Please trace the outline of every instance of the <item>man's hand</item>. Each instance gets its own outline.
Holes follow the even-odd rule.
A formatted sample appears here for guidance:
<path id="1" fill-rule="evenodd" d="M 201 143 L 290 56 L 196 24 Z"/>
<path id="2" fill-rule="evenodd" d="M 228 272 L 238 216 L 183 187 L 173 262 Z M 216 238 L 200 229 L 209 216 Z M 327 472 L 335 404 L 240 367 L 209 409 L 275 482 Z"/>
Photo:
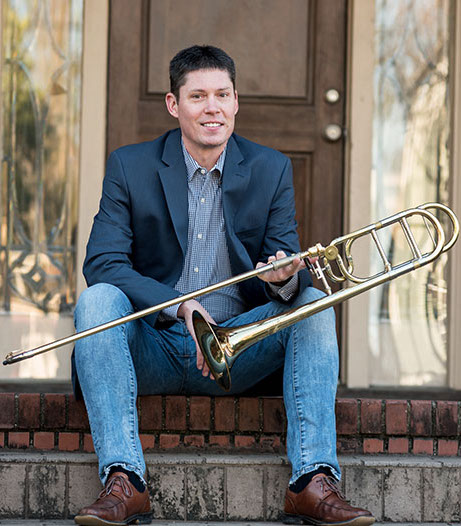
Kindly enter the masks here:
<path id="1" fill-rule="evenodd" d="M 299 258 L 295 258 L 291 264 L 276 271 L 268 271 L 258 276 L 261 280 L 267 282 L 282 285 L 298 272 L 305 267 L 305 262 Z M 285 252 L 280 250 L 281 251 L 277 251 L 276 256 L 269 256 L 267 263 L 258 262 L 256 266 L 257 269 L 263 266 L 268 263 L 284 258 L 286 256 Z"/>
<path id="2" fill-rule="evenodd" d="M 202 376 L 208 376 L 210 372 L 202 353 L 196 337 L 193 325 L 192 316 L 193 310 L 198 311 L 209 323 L 216 324 L 214 320 L 198 301 L 194 300 L 189 300 L 181 304 L 177 312 L 177 316 L 184 319 L 186 326 L 196 345 L 197 353 L 197 368 L 202 371 Z"/>

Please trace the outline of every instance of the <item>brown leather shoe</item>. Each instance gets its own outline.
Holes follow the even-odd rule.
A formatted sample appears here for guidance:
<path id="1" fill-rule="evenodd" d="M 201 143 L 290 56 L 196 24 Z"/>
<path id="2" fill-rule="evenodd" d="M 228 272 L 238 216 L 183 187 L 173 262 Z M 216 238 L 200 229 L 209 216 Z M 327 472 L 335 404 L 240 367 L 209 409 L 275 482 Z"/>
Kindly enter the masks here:
<path id="1" fill-rule="evenodd" d="M 149 494 L 147 489 L 141 493 L 132 485 L 125 473 L 119 472 L 114 472 L 108 479 L 105 487 L 96 500 L 92 505 L 85 507 L 76 515 L 74 519 L 77 524 L 88 526 L 111 525 L 127 525 L 134 522 L 138 524 L 150 524 L 152 520 L 152 516 L 149 498 Z"/>
<path id="2" fill-rule="evenodd" d="M 369 511 L 351 506 L 347 502 L 337 486 L 335 479 L 324 474 L 319 474 L 314 476 L 311 482 L 299 493 L 295 493 L 287 489 L 286 493 L 284 514 L 283 521 L 286 524 L 299 524 L 330 525 L 367 526 L 374 523 L 375 519 Z"/>

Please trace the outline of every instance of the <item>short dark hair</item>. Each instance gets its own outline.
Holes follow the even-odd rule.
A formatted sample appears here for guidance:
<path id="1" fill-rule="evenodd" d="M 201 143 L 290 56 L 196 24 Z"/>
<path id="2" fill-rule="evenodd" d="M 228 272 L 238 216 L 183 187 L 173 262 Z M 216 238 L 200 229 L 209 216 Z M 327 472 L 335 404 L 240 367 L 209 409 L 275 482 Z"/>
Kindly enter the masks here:
<path id="1" fill-rule="evenodd" d="M 179 88 L 186 83 L 185 77 L 190 72 L 205 69 L 215 69 L 227 71 L 229 75 L 235 91 L 235 80 L 236 74 L 234 61 L 228 54 L 221 49 L 210 45 L 194 46 L 179 51 L 170 62 L 170 66 L 169 70 L 170 76 L 170 90 L 179 101 Z"/>

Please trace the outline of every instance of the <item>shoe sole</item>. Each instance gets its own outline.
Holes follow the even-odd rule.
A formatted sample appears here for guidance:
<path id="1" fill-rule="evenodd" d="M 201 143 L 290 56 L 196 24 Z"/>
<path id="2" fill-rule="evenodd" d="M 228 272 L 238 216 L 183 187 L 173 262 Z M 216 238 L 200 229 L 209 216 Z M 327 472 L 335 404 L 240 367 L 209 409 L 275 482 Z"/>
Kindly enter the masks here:
<path id="1" fill-rule="evenodd" d="M 284 524 L 299 525 L 329 526 L 369 526 L 375 522 L 375 518 L 368 516 L 362 516 L 352 519 L 348 521 L 334 522 L 325 522 L 317 520 L 307 516 L 300 515 L 296 515 L 284 514 L 282 517 L 282 521 Z"/>
<path id="2" fill-rule="evenodd" d="M 131 524 L 151 524 L 152 520 L 152 513 L 145 514 L 136 514 L 122 522 L 107 521 L 98 517 L 94 515 L 83 515 L 75 516 L 74 519 L 75 523 L 84 526 L 125 526 Z"/>

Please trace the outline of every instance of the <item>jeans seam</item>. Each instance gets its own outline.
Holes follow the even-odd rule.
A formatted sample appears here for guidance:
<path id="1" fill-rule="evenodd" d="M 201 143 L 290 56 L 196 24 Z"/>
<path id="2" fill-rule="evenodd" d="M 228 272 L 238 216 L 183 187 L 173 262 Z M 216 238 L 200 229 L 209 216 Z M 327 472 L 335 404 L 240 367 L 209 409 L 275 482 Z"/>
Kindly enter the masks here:
<path id="1" fill-rule="evenodd" d="M 121 328 L 125 335 L 124 342 L 124 350 L 125 354 L 128 359 L 128 363 L 130 387 L 132 396 L 130 398 L 130 405 L 129 409 L 130 413 L 130 426 L 131 424 L 130 434 L 131 444 L 135 454 L 135 458 L 139 461 L 140 452 L 136 446 L 136 442 L 135 437 L 136 433 L 135 424 L 135 418 L 136 398 L 135 394 L 136 388 L 136 384 L 134 380 L 134 368 L 133 361 L 127 341 L 128 339 L 125 325 L 121 325 Z"/>
<path id="2" fill-rule="evenodd" d="M 183 330 L 183 353 L 182 357 L 184 361 L 183 371 L 180 389 L 180 392 L 183 393 L 184 389 L 187 384 L 189 373 L 188 375 L 191 355 L 188 351 L 187 345 L 188 339 L 188 329 L 184 323 Z"/>
<path id="3" fill-rule="evenodd" d="M 301 404 L 299 404 L 298 399 L 297 392 L 299 384 L 298 379 L 298 375 L 296 372 L 296 368 L 295 363 L 297 356 L 297 334 L 296 325 L 294 325 L 291 332 L 293 341 L 293 368 L 292 372 L 293 376 L 293 395 L 295 402 L 296 412 L 298 419 L 299 430 L 300 442 L 299 446 L 301 451 L 300 460 L 301 465 L 304 461 L 304 451 L 303 447 L 304 435 L 303 421 L 301 417 Z"/>

